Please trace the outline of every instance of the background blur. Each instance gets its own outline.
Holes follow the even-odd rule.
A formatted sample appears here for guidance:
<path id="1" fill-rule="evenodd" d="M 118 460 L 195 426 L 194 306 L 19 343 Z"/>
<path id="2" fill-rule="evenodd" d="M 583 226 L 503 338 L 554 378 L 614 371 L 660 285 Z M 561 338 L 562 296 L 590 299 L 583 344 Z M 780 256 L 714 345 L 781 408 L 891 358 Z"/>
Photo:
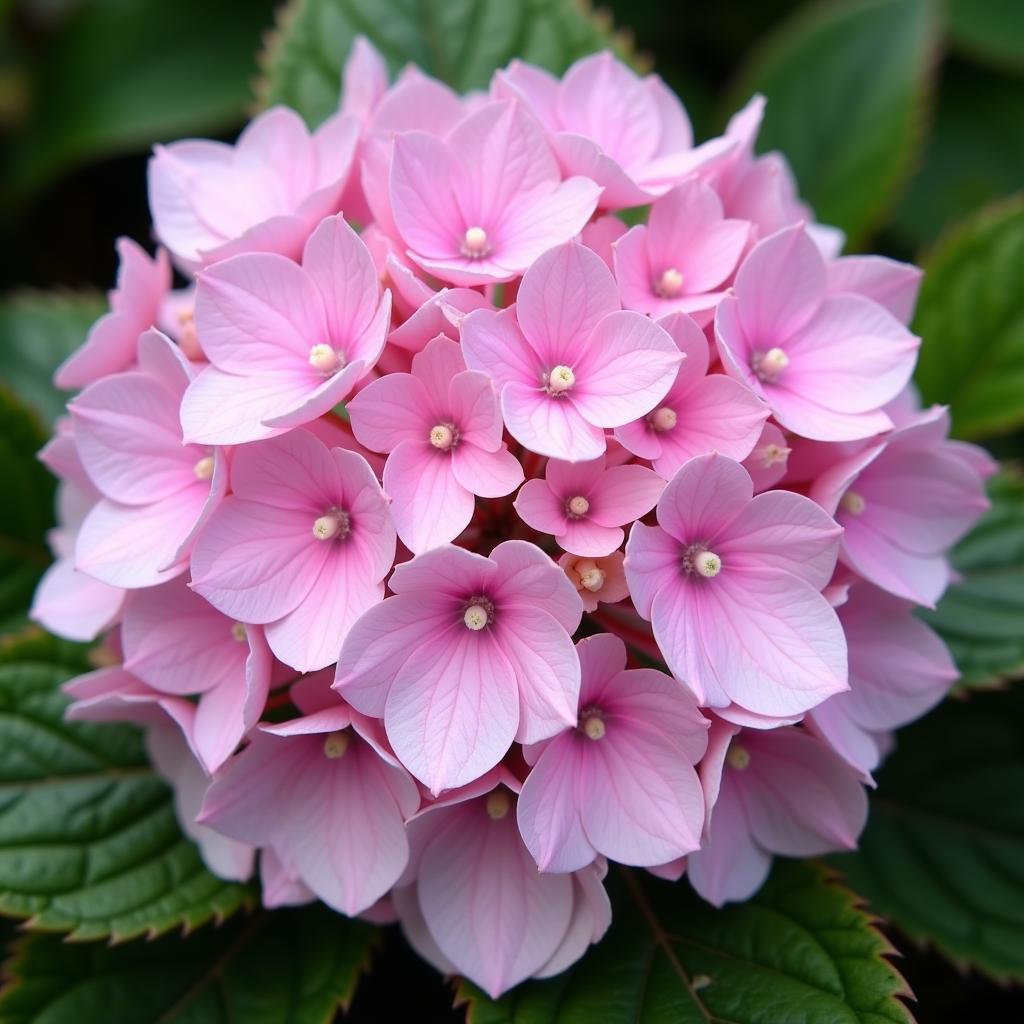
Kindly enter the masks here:
<path id="1" fill-rule="evenodd" d="M 817 206 L 820 218 L 847 226 L 852 248 L 916 260 L 950 224 L 1024 187 L 1024 0 L 958 0 L 910 5 L 912 16 L 878 31 L 905 33 L 894 55 L 891 36 L 872 38 L 870 24 L 840 53 L 830 47 L 850 26 L 826 27 L 817 45 L 799 47 L 800 35 L 821 9 L 788 0 L 732 0 L 720 3 L 612 0 L 603 4 L 617 26 L 629 30 L 641 60 L 649 61 L 683 98 L 700 139 L 716 133 L 756 86 L 769 94 L 769 112 L 762 138 L 791 157 L 805 197 Z M 265 35 L 274 22 L 275 0 L 0 0 L 0 238 L 0 345 L 24 343 L 25 323 L 17 310 L 44 303 L 25 289 L 63 289 L 97 294 L 114 283 L 114 239 L 122 234 L 150 244 L 144 167 L 151 144 L 191 135 L 233 138 L 254 106 L 252 85 Z M 1023 1019 L 1018 996 L 976 975 L 963 976 L 935 955 L 910 950 L 901 967 L 919 997 L 917 1015 L 922 1022 L 1009 1022 Z M 451 1019 L 450 992 L 389 932 L 385 954 L 393 969 L 378 968 L 360 987 L 352 1019 L 397 1019 L 412 998 L 420 1021 Z M 1003 458 L 1021 454 L 1020 434 L 1005 433 L 989 445 Z M 887 0 L 850 0 L 843 10 L 880 8 Z M 85 324 L 99 308 L 86 301 L 82 306 Z M 373 0 L 360 0 L 360 8 L 377 12 Z M 379 18 L 386 18 L 387 0 L 379 0 Z M 404 980 L 399 992 L 392 982 L 398 970 Z M 803 96 L 798 108 L 786 97 Z"/>

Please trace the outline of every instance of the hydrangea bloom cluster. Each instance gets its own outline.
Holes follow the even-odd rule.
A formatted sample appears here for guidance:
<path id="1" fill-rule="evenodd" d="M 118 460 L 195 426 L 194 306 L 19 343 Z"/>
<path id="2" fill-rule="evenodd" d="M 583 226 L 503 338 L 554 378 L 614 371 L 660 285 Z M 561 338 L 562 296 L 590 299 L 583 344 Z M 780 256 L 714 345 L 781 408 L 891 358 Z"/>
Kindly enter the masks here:
<path id="1" fill-rule="evenodd" d="M 685 110 L 656 76 L 641 78 L 606 52 L 580 61 L 560 79 L 517 61 L 495 76 L 489 93 L 462 97 L 411 67 L 390 84 L 381 57 L 363 40 L 350 55 L 340 111 L 313 133 L 284 107 L 261 113 L 233 146 L 193 140 L 157 148 L 149 169 L 156 256 L 125 240 L 111 310 L 56 375 L 60 386 L 80 389 L 42 458 L 62 480 L 55 562 L 37 592 L 33 616 L 58 635 L 104 642 L 103 667 L 68 684 L 74 718 L 134 720 L 146 726 L 155 763 L 175 789 L 182 822 L 215 873 L 239 879 L 259 870 L 267 906 L 322 900 L 343 914 L 399 921 L 414 946 L 441 970 L 469 976 L 492 994 L 566 968 L 607 930 L 611 912 L 602 882 L 610 861 L 689 881 L 713 904 L 747 898 L 764 880 L 774 855 L 811 855 L 855 845 L 866 816 L 865 790 L 896 729 L 940 700 L 955 674 L 948 652 L 912 609 L 935 604 L 951 578 L 947 552 L 986 509 L 983 481 L 992 468 L 980 450 L 949 440 L 945 410 L 918 408 L 909 384 L 919 341 L 908 329 L 920 272 L 882 257 L 840 256 L 840 234 L 814 223 L 780 154 L 754 155 L 763 101 L 755 97 L 720 137 L 695 147 Z M 621 210 L 649 206 L 643 223 L 628 229 Z M 172 291 L 172 264 L 187 283 Z"/>

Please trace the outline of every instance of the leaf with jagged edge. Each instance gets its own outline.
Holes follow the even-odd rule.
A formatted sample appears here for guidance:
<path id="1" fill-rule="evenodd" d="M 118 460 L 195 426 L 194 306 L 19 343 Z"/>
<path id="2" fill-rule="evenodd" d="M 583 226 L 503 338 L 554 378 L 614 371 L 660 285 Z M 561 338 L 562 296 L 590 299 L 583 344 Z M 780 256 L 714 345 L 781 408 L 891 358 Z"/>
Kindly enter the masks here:
<path id="1" fill-rule="evenodd" d="M 460 982 L 457 1000 L 468 1004 L 467 1024 L 753 1024 L 798 1020 L 805 1024 L 905 1024 L 913 1019 L 902 999 L 910 994 L 905 982 L 886 957 L 894 951 L 852 893 L 840 886 L 823 866 L 809 862 L 779 861 L 762 890 L 747 902 L 716 909 L 702 901 L 685 882 L 673 884 L 627 870 L 617 894 L 615 918 L 608 935 L 572 968 L 551 980 L 527 982 L 494 1002 L 469 982 Z"/>
<path id="2" fill-rule="evenodd" d="M 780 150 L 791 163 L 802 193 L 820 221 L 843 228 L 853 249 L 881 222 L 918 161 L 933 92 L 937 31 L 935 5 L 929 0 L 849 0 L 802 8 L 759 46 L 729 95 L 726 113 L 731 113 L 758 91 L 769 100 L 757 145 L 760 152 Z"/>
<path id="3" fill-rule="evenodd" d="M 1024 687 L 992 692 L 973 692 L 964 700 L 949 700 L 920 721 L 900 732 L 895 751 L 880 771 L 867 826 L 857 852 L 832 858 L 854 888 L 870 900 L 873 908 L 916 941 L 932 945 L 955 962 L 970 965 L 1000 979 L 1024 980 L 1024 755 Z"/>
<path id="4" fill-rule="evenodd" d="M 357 35 L 363 35 L 377 47 L 394 73 L 410 62 L 461 91 L 486 88 L 492 73 L 517 57 L 559 74 L 584 55 L 610 47 L 626 58 L 632 54 L 627 35 L 613 31 L 608 15 L 592 12 L 583 0 L 392 0 L 384 7 L 376 0 L 292 0 L 280 11 L 277 28 L 262 59 L 263 73 L 257 85 L 257 94 L 264 104 L 284 103 L 299 111 L 310 124 L 318 124 L 338 108 L 342 65 Z"/>
<path id="5" fill-rule="evenodd" d="M 952 561 L 959 578 L 949 589 L 935 610 L 921 610 L 919 615 L 941 635 L 953 655 L 960 673 L 959 687 L 991 687 L 1024 676 L 1024 477 L 1018 472 L 1006 470 L 988 484 L 993 507 L 952 553 Z"/>
<path id="6" fill-rule="evenodd" d="M 52 936 L 35 935 L 19 942 L 6 968 L 10 981 L 0 993 L 0 1019 L 6 1024 L 31 1024 L 44 1020 L 50 1024 L 217 1024 L 326 1024 L 351 1003 L 359 977 L 368 964 L 377 929 L 363 922 L 348 919 L 320 905 L 240 916 L 220 928 L 207 926 L 184 941 L 173 935 L 150 942 L 133 942 L 113 947 L 92 943 L 67 944 Z"/>
<path id="7" fill-rule="evenodd" d="M 118 941 L 142 934 L 155 935 L 180 926 L 190 930 L 209 920 L 226 918 L 253 898 L 249 887 L 218 879 L 205 869 L 195 846 L 180 833 L 170 791 L 148 764 L 140 732 L 131 726 L 63 721 L 67 701 L 58 686 L 83 667 L 80 653 L 55 641 L 31 637 L 0 646 L 0 913 L 28 919 L 29 928 L 68 932 L 73 939 L 111 938 Z"/>
<path id="8" fill-rule="evenodd" d="M 923 338 L 915 379 L 925 402 L 950 405 L 953 434 L 968 439 L 990 438 L 1024 426 L 1024 193 L 983 209 L 953 229 L 928 257 L 913 329 Z"/>

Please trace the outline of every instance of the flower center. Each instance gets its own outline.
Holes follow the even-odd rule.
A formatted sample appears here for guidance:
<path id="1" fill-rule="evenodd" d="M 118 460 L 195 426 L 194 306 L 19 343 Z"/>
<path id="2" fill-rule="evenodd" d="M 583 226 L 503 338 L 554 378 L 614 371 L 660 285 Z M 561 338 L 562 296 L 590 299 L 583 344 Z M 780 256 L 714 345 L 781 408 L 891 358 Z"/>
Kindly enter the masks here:
<path id="1" fill-rule="evenodd" d="M 780 374 L 789 366 L 789 359 L 785 352 L 779 347 L 773 347 L 763 353 L 755 352 L 751 361 L 751 365 L 755 374 L 761 382 L 772 383 L 778 381 Z"/>
<path id="2" fill-rule="evenodd" d="M 349 514 L 340 508 L 331 508 L 315 520 L 312 529 L 315 538 L 322 541 L 336 540 L 340 541 L 345 539 L 351 533 L 351 524 Z"/>
<path id="3" fill-rule="evenodd" d="M 557 365 L 550 372 L 547 377 L 545 388 L 549 395 L 557 396 L 565 393 L 575 384 L 575 376 L 573 370 L 565 365 Z"/>
<path id="4" fill-rule="evenodd" d="M 592 560 L 580 560 L 575 563 L 574 570 L 578 574 L 580 587 L 592 593 L 598 592 L 604 584 L 606 579 L 606 573 Z"/>
<path id="5" fill-rule="evenodd" d="M 678 420 L 677 413 L 670 407 L 664 406 L 657 409 L 648 416 L 648 425 L 655 431 L 661 433 L 669 432 L 675 428 Z"/>
<path id="6" fill-rule="evenodd" d="M 746 770 L 749 765 L 751 760 L 751 756 L 748 750 L 740 744 L 731 743 L 726 756 L 726 760 L 730 767 L 736 770 L 741 771 Z"/>
<path id="7" fill-rule="evenodd" d="M 581 518 L 587 514 L 590 508 L 590 504 L 586 496 L 578 495 L 567 500 L 565 507 L 567 517 L 571 519 L 577 519 Z"/>
<path id="8" fill-rule="evenodd" d="M 722 568 L 722 562 L 718 555 L 711 551 L 703 544 L 692 544 L 684 550 L 682 558 L 682 565 L 685 572 L 691 576 L 695 573 L 704 578 L 713 578 L 719 574 Z"/>
<path id="9" fill-rule="evenodd" d="M 756 450 L 754 453 L 762 469 L 769 469 L 776 465 L 786 462 L 791 451 L 791 448 L 778 445 L 779 444 L 769 443 Z"/>
<path id="10" fill-rule="evenodd" d="M 461 247 L 462 254 L 471 259 L 478 259 L 488 255 L 490 248 L 487 233 L 481 226 L 471 226 L 465 232 Z"/>
<path id="11" fill-rule="evenodd" d="M 867 506 L 866 500 L 858 493 L 852 490 L 848 490 L 843 494 L 840 504 L 840 508 L 845 512 L 853 516 L 860 516 L 865 510 Z"/>
<path id="12" fill-rule="evenodd" d="M 345 366 L 345 361 L 341 353 L 326 344 L 316 344 L 310 350 L 308 364 L 316 371 L 327 378 Z"/>
<path id="13" fill-rule="evenodd" d="M 606 727 L 601 710 L 595 707 L 591 707 L 584 710 L 581 715 L 581 723 L 579 728 L 588 739 L 595 741 L 602 739 L 606 733 Z"/>
<path id="14" fill-rule="evenodd" d="M 655 293 L 662 298 L 673 298 L 679 295 L 683 288 L 684 278 L 678 269 L 671 267 L 663 271 L 660 277 L 654 284 Z"/>
<path id="15" fill-rule="evenodd" d="M 247 636 L 245 626 L 243 623 L 236 621 L 231 625 L 231 635 L 233 640 L 239 643 L 246 642 Z"/>
<path id="16" fill-rule="evenodd" d="M 342 758 L 346 753 L 350 744 L 350 737 L 347 730 L 340 730 L 329 733 L 325 737 L 323 743 L 323 751 L 326 758 L 333 760 Z"/>
<path id="17" fill-rule="evenodd" d="M 511 803 L 507 791 L 503 788 L 499 788 L 492 791 L 487 795 L 485 803 L 486 811 L 489 818 L 496 821 L 505 818 L 508 814 L 511 808 Z"/>
<path id="18" fill-rule="evenodd" d="M 193 469 L 195 477 L 199 480 L 208 480 L 212 477 L 214 470 L 214 457 L 208 455 L 199 459 L 194 465 Z"/>
<path id="19" fill-rule="evenodd" d="M 177 317 L 179 328 L 178 344 L 186 358 L 192 361 L 203 359 L 203 353 L 198 341 L 195 325 L 194 308 L 179 309 Z"/>
<path id="20" fill-rule="evenodd" d="M 432 446 L 441 451 L 449 451 L 457 445 L 460 439 L 459 432 L 453 423 L 439 423 L 430 430 L 429 438 Z"/>
<path id="21" fill-rule="evenodd" d="M 479 631 L 483 629 L 494 619 L 494 606 L 490 600 L 482 596 L 475 596 L 469 600 L 463 614 L 463 620 L 466 627 L 472 631 Z"/>

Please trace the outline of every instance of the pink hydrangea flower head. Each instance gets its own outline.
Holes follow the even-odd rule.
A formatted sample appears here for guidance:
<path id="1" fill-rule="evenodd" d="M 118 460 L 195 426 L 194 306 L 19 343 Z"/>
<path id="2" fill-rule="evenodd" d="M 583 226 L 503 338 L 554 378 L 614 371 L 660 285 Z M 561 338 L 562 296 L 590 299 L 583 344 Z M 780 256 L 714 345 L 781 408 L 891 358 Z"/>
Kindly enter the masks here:
<path id="1" fill-rule="evenodd" d="M 687 874 L 696 891 L 714 905 L 747 898 L 757 891 L 768 875 L 773 855 L 807 857 L 855 847 L 867 817 L 867 798 L 856 773 L 821 740 L 797 726 L 768 730 L 743 730 L 720 720 L 711 725 L 707 754 L 699 767 L 709 814 L 708 833 L 700 850 L 687 857 Z"/>
<path id="2" fill-rule="evenodd" d="M 500 96 L 515 96 L 527 104 L 549 132 L 564 173 L 584 175 L 602 186 L 601 207 L 612 210 L 646 204 L 697 170 L 720 158 L 733 145 L 729 140 L 716 139 L 694 148 L 691 124 L 681 103 L 656 74 L 641 78 L 608 51 L 579 59 L 566 73 L 560 82 L 544 71 L 515 60 L 495 77 L 491 92 Z"/>
<path id="3" fill-rule="evenodd" d="M 589 462 L 569 463 L 554 459 L 548 460 L 544 478 L 526 481 L 513 504 L 521 519 L 534 529 L 553 535 L 560 546 L 571 553 L 592 558 L 607 556 L 620 547 L 625 537 L 622 527 L 643 516 L 655 506 L 665 485 L 664 480 L 651 470 L 637 465 L 621 465 L 606 467 L 606 459 L 603 455 Z"/>
<path id="4" fill-rule="evenodd" d="M 287 108 L 277 106 L 255 117 L 234 145 L 202 140 L 187 140 L 156 148 L 149 166 L 149 196 L 156 234 L 184 268 L 194 270 L 242 252 L 271 252 L 297 259 L 310 232 L 325 216 L 337 212 L 355 152 L 359 131 L 357 119 L 339 114 L 327 120 L 311 135 L 299 114 Z"/>
<path id="5" fill-rule="evenodd" d="M 450 546 L 436 548 L 397 567 L 388 583 L 394 595 L 366 613 L 348 635 L 339 657 L 336 684 L 343 696 L 362 713 L 383 718 L 390 742 L 404 765 L 435 794 L 469 783 L 496 765 L 514 741 L 535 742 L 575 724 L 580 678 L 579 662 L 571 638 L 582 616 L 580 597 L 560 568 L 534 544 L 509 540 L 495 547 L 489 558 Z"/>
<path id="6" fill-rule="evenodd" d="M 826 441 L 858 440 L 891 428 L 892 422 L 881 408 L 904 388 L 913 368 L 919 342 L 887 309 L 858 294 L 827 295 L 826 264 L 801 223 L 760 241 L 742 263 L 735 280 L 734 294 L 723 299 L 716 312 L 715 333 L 724 368 L 766 400 L 780 426 L 806 437 Z"/>
<path id="7" fill-rule="evenodd" d="M 677 312 L 690 313 L 701 323 L 710 322 L 713 312 L 747 245 L 752 225 L 745 221 L 724 218 L 721 200 L 708 185 L 694 177 L 675 187 L 652 205 L 647 225 L 636 225 L 614 245 L 614 267 L 624 306 L 656 316 Z"/>
<path id="8" fill-rule="evenodd" d="M 573 177 L 563 182 L 555 158 L 539 125 L 517 101 L 489 103 L 466 117 L 444 141 L 421 130 L 396 136 L 390 183 L 391 212 L 412 259 L 440 279 L 460 286 L 509 281 L 523 273 L 544 251 L 571 238 L 581 230 L 596 207 L 600 189 L 586 177 Z"/>
<path id="9" fill-rule="evenodd" d="M 947 409 L 936 407 L 921 413 L 879 443 L 835 463 L 815 480 L 809 492 L 844 528 L 840 558 L 855 572 L 898 597 L 933 607 L 947 587 L 952 575 L 947 552 L 989 508 L 981 475 L 971 457 L 965 459 L 960 444 L 948 441 L 949 417 Z"/>
<path id="10" fill-rule="evenodd" d="M 560 556 L 558 563 L 579 594 L 585 612 L 594 612 L 600 603 L 616 603 L 630 596 L 624 572 L 624 554 L 617 550 L 609 555 L 595 558 L 581 557 L 567 552 Z"/>
<path id="11" fill-rule="evenodd" d="M 945 644 L 928 626 L 913 614 L 913 605 L 860 581 L 852 586 L 848 600 L 837 609 L 848 642 L 850 691 L 835 695 L 807 713 L 806 725 L 867 778 L 880 763 L 887 745 L 890 732 L 925 714 L 945 696 L 958 674 Z"/>
<path id="12" fill-rule="evenodd" d="M 109 294 L 110 311 L 102 316 L 92 327 L 83 345 L 70 355 L 56 370 L 54 379 L 57 386 L 66 389 L 82 388 L 108 375 L 130 369 L 135 365 L 139 335 L 160 322 L 162 306 L 171 286 L 171 267 L 166 251 L 160 248 L 152 260 L 143 249 L 129 238 L 120 238 L 117 243 L 119 262 L 117 285 Z"/>
<path id="13" fill-rule="evenodd" d="M 744 385 L 722 374 L 708 374 L 709 350 L 707 339 L 694 320 L 685 314 L 671 314 L 658 321 L 671 337 L 684 357 L 669 391 L 648 414 L 614 429 L 616 439 L 633 454 L 650 460 L 656 472 L 667 480 L 690 458 L 714 451 L 739 461 L 749 455 L 769 414 L 768 406 Z"/>
<path id="14" fill-rule="evenodd" d="M 261 627 L 244 625 L 223 615 L 187 586 L 183 577 L 178 577 L 164 585 L 133 592 L 126 603 L 121 634 L 125 668 L 156 690 L 173 695 L 199 695 L 192 727 L 192 746 L 205 771 L 212 774 L 230 756 L 261 715 L 270 687 L 272 658 Z"/>
<path id="15" fill-rule="evenodd" d="M 539 873 L 516 825 L 516 796 L 520 783 L 506 770 L 499 767 L 477 782 L 428 805 L 410 824 L 414 876 L 392 894 L 410 944 L 442 971 L 464 974 L 495 998 L 527 977 L 546 977 L 557 974 L 577 960 L 606 931 L 611 919 L 610 905 L 601 883 L 606 866 L 594 864 L 574 874 Z"/>
<path id="16" fill-rule="evenodd" d="M 657 865 L 698 849 L 704 820 L 704 799 L 694 766 L 705 753 L 707 721 L 701 716 L 691 695 L 675 679 L 652 669 L 626 669 L 626 648 L 620 638 L 606 633 L 585 638 L 577 644 L 582 673 L 578 726 L 545 742 L 522 788 L 517 811 L 520 830 L 541 871 L 568 872 L 590 865 L 599 854 L 622 863 L 639 866 Z"/>
<path id="17" fill-rule="evenodd" d="M 469 525 L 475 506 L 474 496 L 499 497 L 510 493 L 524 479 L 521 467 L 502 441 L 502 422 L 497 393 L 486 374 L 467 370 L 458 343 L 439 336 L 412 359 L 412 373 L 390 373 L 372 382 L 347 404 L 355 437 L 371 449 L 390 453 L 383 474 L 384 489 L 391 500 L 391 513 L 401 539 L 414 554 L 451 541 Z"/>
<path id="18" fill-rule="evenodd" d="M 196 327 L 202 347 L 211 365 L 201 371 L 186 395 L 180 412 L 187 439 L 212 444 L 235 444 L 269 438 L 316 419 L 341 402 L 376 363 L 384 346 L 390 319 L 390 292 L 381 292 L 374 264 L 364 244 L 339 215 L 323 220 L 306 243 L 301 266 L 275 253 L 246 253 L 217 264 L 200 275 L 196 299 Z"/>
<path id="19" fill-rule="evenodd" d="M 672 672 L 692 689 L 702 705 L 720 709 L 734 704 L 758 716 L 779 717 L 801 713 L 847 687 L 846 645 L 837 616 L 820 592 L 830 579 L 838 552 L 840 527 L 812 501 L 789 491 L 769 491 L 753 497 L 751 477 L 738 463 L 717 454 L 689 460 L 668 484 L 658 504 L 656 528 L 634 523 L 626 548 L 626 574 L 636 611 L 652 622 L 656 639 Z"/>
<path id="20" fill-rule="evenodd" d="M 156 330 L 149 330 L 138 339 L 138 369 L 106 377 L 89 386 L 70 403 L 76 449 L 93 484 L 103 496 L 85 517 L 76 541 L 75 567 L 112 586 L 130 588 L 154 586 L 184 571 L 194 538 L 227 489 L 227 469 L 222 453 L 201 445 L 183 444 L 178 409 L 193 371 L 176 345 Z"/>
<path id="21" fill-rule="evenodd" d="M 420 800 L 416 785 L 388 748 L 376 723 L 361 716 L 335 697 L 334 701 L 293 720 L 259 729 L 248 746 L 218 774 L 207 794 L 198 820 L 237 840 L 272 849 L 278 861 L 329 906 L 351 916 L 365 911 L 390 889 L 406 867 L 409 852 L 404 821 L 417 811 Z"/>
<path id="22" fill-rule="evenodd" d="M 238 449 L 232 464 L 232 491 L 201 533 L 192 558 L 193 588 L 230 619 L 266 625 L 266 638 L 277 657 L 302 673 L 322 668 L 335 661 L 345 636 L 364 611 L 383 599 L 383 580 L 394 561 L 395 535 L 381 487 L 366 461 L 356 453 L 328 446 L 307 431 L 296 430 L 280 438 Z"/>
<path id="23" fill-rule="evenodd" d="M 642 314 L 621 310 L 613 276 L 599 256 L 577 243 L 568 243 L 543 254 L 524 275 L 514 309 L 471 312 L 462 323 L 462 345 L 468 367 L 490 374 L 500 389 L 503 415 L 510 434 L 532 451 L 570 462 L 597 458 L 606 450 L 605 429 L 619 426 L 649 412 L 667 393 L 682 355 L 666 332 Z"/>

